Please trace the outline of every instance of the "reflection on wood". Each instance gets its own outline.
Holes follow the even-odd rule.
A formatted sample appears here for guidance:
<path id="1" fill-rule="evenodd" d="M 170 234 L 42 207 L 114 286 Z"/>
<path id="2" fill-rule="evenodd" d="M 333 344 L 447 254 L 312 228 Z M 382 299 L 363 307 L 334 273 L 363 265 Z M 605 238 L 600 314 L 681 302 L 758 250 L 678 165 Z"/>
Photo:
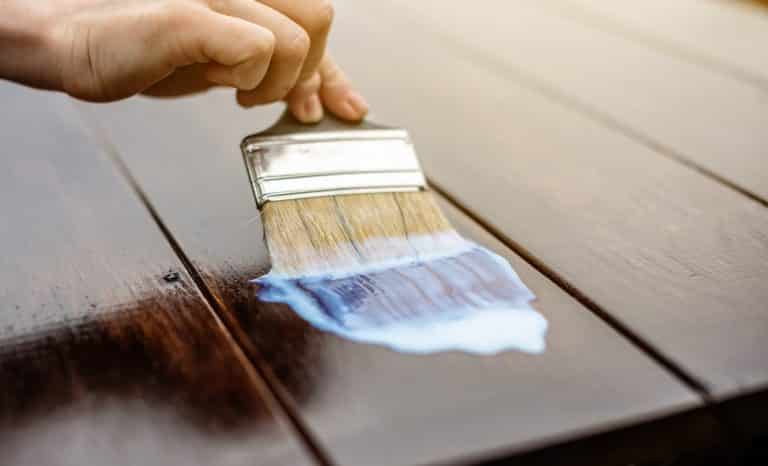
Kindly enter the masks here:
<path id="1" fill-rule="evenodd" d="M 765 89 L 659 52 L 629 38 L 620 37 L 541 8 L 540 3 L 521 0 L 486 0 L 483 8 L 465 9 L 459 0 L 448 0 L 436 3 L 390 0 L 394 5 L 383 9 L 399 21 L 409 18 L 402 28 L 401 45 L 394 45 L 391 39 L 381 43 L 386 50 L 409 48 L 416 44 L 423 48 L 456 52 L 476 67 L 490 71 L 508 81 L 508 86 L 494 87 L 503 93 L 506 87 L 523 86 L 578 112 L 610 130 L 671 158 L 693 164 L 768 203 L 768 182 L 764 162 L 768 138 L 764 122 L 768 120 L 768 93 Z M 358 18 L 372 17 L 369 7 L 355 1 L 339 0 L 338 10 L 356 20 L 341 20 L 352 36 L 359 36 L 351 29 L 370 30 Z M 379 61 L 385 71 L 404 66 L 404 57 L 388 54 L 393 62 Z M 471 102 L 466 90 L 483 87 L 476 82 L 458 92 L 464 102 Z M 423 57 L 432 55 L 431 49 L 418 54 L 413 50 L 408 53 L 418 56 L 417 66 L 424 67 Z M 351 54 L 369 53 L 348 40 Z M 452 76 L 443 71 L 435 70 L 436 60 L 430 58 L 429 64 L 438 76 Z M 433 36 L 430 46 L 421 44 L 424 31 Z M 362 73 L 376 75 L 372 68 L 362 66 Z M 482 118 L 492 120 L 489 113 L 478 113 Z M 378 2 L 371 2 L 370 8 L 380 8 Z M 449 84 L 450 79 L 442 79 L 439 84 Z M 378 78 L 371 85 L 380 87 Z M 337 38 L 342 28 L 335 28 Z"/>
<path id="2" fill-rule="evenodd" d="M 233 364 L 232 348 L 220 336 L 196 294 L 182 286 L 172 290 L 173 296 L 166 293 L 138 298 L 134 303 L 108 310 L 96 309 L 101 315 L 72 324 L 62 323 L 60 327 L 3 340 L 0 350 L 0 378 L 3 382 L 0 403 L 0 412 L 7 428 L 26 418 L 34 419 L 61 407 L 85 399 L 139 399 L 153 405 L 167 405 L 180 411 L 179 415 L 192 421 L 203 430 L 226 430 L 258 425 L 259 419 L 271 421 L 269 409 L 251 391 L 242 389 L 251 384 L 248 373 L 238 364 Z"/>
<path id="3" fill-rule="evenodd" d="M 433 10 L 418 1 L 399 8 L 346 1 L 338 9 L 335 54 L 357 80 L 382 119 L 398 119 L 412 132 L 429 178 L 517 247 L 536 259 L 548 274 L 596 304 L 722 398 L 768 387 L 768 367 L 764 360 L 768 326 L 768 286 L 768 209 L 573 109 L 521 83 L 517 66 L 498 67 L 457 57 L 442 38 L 424 32 L 426 25 L 403 19 L 402 8 L 419 9 L 423 22 L 477 34 L 463 34 L 457 41 L 471 41 L 504 64 L 518 63 L 522 70 L 587 88 L 611 104 L 635 108 L 635 104 L 664 113 L 664 105 L 675 105 L 711 136 L 723 129 L 724 115 L 742 115 L 750 122 L 734 132 L 727 130 L 716 137 L 720 149 L 711 148 L 719 163 L 748 171 L 754 180 L 768 180 L 761 143 L 766 137 L 763 98 L 751 100 L 754 88 L 736 98 L 726 87 L 714 86 L 705 93 L 696 75 L 684 80 L 671 69 L 659 74 L 652 64 L 621 67 L 614 61 L 628 59 L 621 49 L 597 40 L 600 36 L 518 2 L 504 3 L 508 15 L 492 15 L 495 9 L 472 9 L 466 14 L 448 8 L 452 1 L 435 3 Z M 669 96 L 671 78 L 686 92 L 702 93 L 695 107 Z M 688 118 L 667 116 L 653 125 L 664 125 L 664 133 L 686 133 Z M 364 51 L 355 45 L 359 36 L 382 37 L 391 24 L 399 24 L 397 37 L 367 42 Z M 584 69 L 585 50 L 593 45 L 611 55 L 590 54 L 600 73 Z M 645 97 L 625 84 L 637 78 L 652 80 L 661 87 L 647 86 Z M 743 143 L 756 151 L 739 152 L 734 145 Z M 425 70 L 421 73 L 398 73 L 401 68 Z M 364 22 L 375 11 L 375 21 Z M 365 61 L 370 54 L 382 59 Z M 404 51 L 394 57 L 392 49 Z M 391 98 L 395 88 L 399 99 Z"/>
<path id="4" fill-rule="evenodd" d="M 298 374 L 312 389 L 275 377 L 275 385 L 336 463 L 353 465 L 402 464 L 455 461 L 459 458 L 485 459 L 528 450 L 694 406 L 701 401 L 651 360 L 627 342 L 460 213 L 452 212 L 450 221 L 461 226 L 460 232 L 508 259 L 539 299 L 535 305 L 551 324 L 547 352 L 535 356 L 514 352 L 481 358 L 455 352 L 426 356 L 403 355 L 383 348 L 343 340 L 299 322 L 291 310 L 254 301 L 244 282 L 268 268 L 262 228 L 239 151 L 239 143 L 245 135 L 264 129 L 279 117 L 280 107 L 247 111 L 236 108 L 232 94 L 223 91 L 173 102 L 133 99 L 107 107 L 82 105 L 91 124 L 100 128 L 127 164 L 174 235 L 199 270 L 221 309 L 230 311 L 232 329 L 252 356 L 269 361 L 267 372 Z M 304 359 L 285 360 L 295 337 L 305 340 Z M 681 446 L 666 444 L 655 449 L 645 448 L 645 455 L 662 456 Z M 168 184 L 181 166 L 185 167 L 183 182 Z M 291 363 L 304 367 L 285 372 Z M 409 103 L 400 100 L 399 108 L 411 108 Z M 429 157 L 417 143 L 419 155 Z M 398 114 L 389 120 L 399 124 Z M 275 325 L 287 319 L 291 325 Z M 157 141 L 169 141 L 159 148 Z M 703 437 L 694 435 L 697 445 Z"/>
<path id="5" fill-rule="evenodd" d="M 2 83 L 0 101 L 13 111 L 0 111 L 0 134 L 5 154 L 0 160 L 0 238 L 3 250 L 0 260 L 0 460 L 2 466 L 73 465 L 157 465 L 258 464 L 291 466 L 312 463 L 255 370 L 222 327 L 151 218 L 100 150 L 78 125 L 79 118 L 66 98 Z M 305 348 L 297 340 L 291 350 L 300 354 Z"/>

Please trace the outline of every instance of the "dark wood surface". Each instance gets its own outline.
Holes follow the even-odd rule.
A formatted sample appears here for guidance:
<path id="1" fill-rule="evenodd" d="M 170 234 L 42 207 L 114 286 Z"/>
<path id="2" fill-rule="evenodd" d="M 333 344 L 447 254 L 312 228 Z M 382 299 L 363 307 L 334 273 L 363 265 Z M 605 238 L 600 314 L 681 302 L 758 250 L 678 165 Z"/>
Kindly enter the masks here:
<path id="1" fill-rule="evenodd" d="M 426 31 L 440 32 L 439 50 L 452 49 L 470 58 L 470 63 L 528 87 L 534 87 L 565 106 L 574 108 L 616 132 L 623 133 L 658 152 L 689 161 L 764 199 L 768 199 L 768 176 L 764 168 L 768 133 L 764 130 L 768 119 L 768 89 L 748 81 L 743 81 L 647 46 L 634 39 L 610 33 L 577 17 L 560 14 L 546 2 L 491 0 L 484 2 L 482 8 L 464 9 L 458 0 L 436 3 L 390 0 L 392 15 L 417 17 L 420 24 L 402 26 L 414 34 L 408 43 Z M 359 2 L 345 1 L 338 7 L 352 16 L 372 17 Z M 335 34 L 360 23 L 346 20 Z M 398 48 L 388 36 L 384 42 L 389 49 Z M 387 54 L 393 61 L 400 63 L 395 55 Z M 762 44 L 768 40 L 768 31 L 764 33 Z M 353 6 L 362 10 L 355 14 Z"/>
<path id="2" fill-rule="evenodd" d="M 261 379 L 209 307 L 145 208 L 98 146 L 87 135 L 67 98 L 3 83 L 0 87 L 0 185 L 4 194 L 0 198 L 0 408 L 0 465 L 47 465 L 293 465 L 313 463 Z"/>
<path id="3" fill-rule="evenodd" d="M 62 97 L 0 83 L 0 133 L 3 137 L 0 213 L 0 465 L 128 464 L 344 464 L 357 465 L 513 461 L 517 464 L 622 464 L 668 458 L 686 450 L 735 444 L 764 432 L 768 371 L 763 357 L 768 329 L 768 212 L 765 62 L 749 56 L 766 33 L 764 17 L 746 14 L 746 3 L 705 2 L 695 11 L 655 9 L 662 3 L 601 5 L 590 0 L 488 1 L 471 10 L 455 1 L 428 3 L 338 0 L 333 46 L 338 59 L 370 98 L 375 119 L 409 128 L 431 180 L 452 200 L 440 203 L 461 232 L 507 257 L 540 299 L 534 305 L 549 319 L 548 350 L 540 356 L 509 352 L 490 358 L 453 353 L 416 357 L 342 340 L 311 328 L 288 308 L 256 302 L 247 280 L 265 272 L 269 261 L 238 147 L 241 137 L 269 126 L 282 108 L 238 109 L 229 90 L 176 101 L 134 99 L 111 105 L 76 105 Z M 115 160 L 124 160 L 157 216 L 153 218 L 126 182 Z"/>
<path id="4" fill-rule="evenodd" d="M 765 207 L 551 96 L 547 88 L 537 88 L 520 75 L 542 73 L 552 82 L 570 79 L 584 89 L 593 89 L 595 106 L 603 99 L 621 106 L 648 105 L 664 114 L 666 128 L 653 134 L 687 133 L 692 120 L 707 134 L 689 138 L 726 165 L 749 171 L 752 180 L 768 180 L 765 158 L 765 94 L 750 86 L 721 76 L 693 70 L 647 49 L 619 48 L 613 38 L 550 16 L 532 6 L 507 8 L 508 15 L 491 16 L 495 9 L 449 10 L 450 1 L 434 5 L 434 16 L 411 21 L 404 12 L 419 8 L 418 3 L 396 7 L 344 1 L 339 8 L 334 40 L 336 55 L 370 98 L 377 115 L 410 128 L 429 177 L 564 286 L 618 320 L 698 380 L 715 397 L 728 397 L 768 386 L 765 342 L 768 335 L 768 211 Z M 464 33 L 461 41 L 472 41 L 488 58 L 476 59 L 445 36 L 429 31 L 435 24 Z M 664 70 L 655 87 L 646 84 L 654 69 Z M 365 49 L 357 46 L 355 37 L 369 36 Z M 599 74 L 587 72 L 585 66 L 601 66 Z M 387 36 L 384 28 L 394 27 L 400 33 Z M 591 47 L 606 54 L 585 55 Z M 402 69 L 422 69 L 420 73 L 400 73 Z M 689 120 L 679 115 L 684 106 Z M 717 145 L 706 142 L 718 135 Z M 598 38 L 613 46 L 599 46 Z M 733 146 L 747 145 L 742 152 Z M 681 93 L 668 95 L 676 87 Z"/>
<path id="5" fill-rule="evenodd" d="M 280 107 L 252 111 L 238 110 L 229 91 L 171 102 L 137 98 L 109 106 L 78 105 L 126 163 L 178 241 L 202 273 L 220 305 L 234 316 L 230 321 L 255 359 L 266 359 L 277 385 L 333 460 L 349 465 L 407 464 L 491 457 L 525 450 L 635 422 L 697 405 L 700 400 L 667 372 L 460 213 L 449 208 L 448 213 L 462 232 L 508 257 L 539 298 L 536 306 L 550 321 L 547 352 L 539 357 L 510 351 L 494 357 L 478 357 L 454 352 L 427 356 L 405 355 L 378 347 L 350 342 L 315 330 L 286 308 L 255 303 L 246 282 L 267 268 L 261 227 L 238 148 L 241 138 L 266 127 L 279 115 Z"/>

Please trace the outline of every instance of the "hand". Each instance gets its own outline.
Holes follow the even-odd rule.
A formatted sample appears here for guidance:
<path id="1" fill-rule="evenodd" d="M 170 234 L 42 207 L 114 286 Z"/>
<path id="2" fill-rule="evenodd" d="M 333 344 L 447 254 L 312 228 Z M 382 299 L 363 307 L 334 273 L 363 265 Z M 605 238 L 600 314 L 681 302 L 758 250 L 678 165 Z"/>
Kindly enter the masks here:
<path id="1" fill-rule="evenodd" d="M 61 90 L 77 98 L 92 101 L 113 101 L 139 93 L 161 96 L 172 96 L 200 92 L 217 85 L 237 88 L 237 102 L 247 107 L 285 99 L 296 118 L 307 123 L 321 119 L 324 107 L 344 119 L 359 120 L 367 113 L 367 105 L 325 51 L 333 10 L 327 0 L 107 0 L 0 0 L 0 8 L 7 20 L 0 19 L 0 76 L 38 87 Z"/>

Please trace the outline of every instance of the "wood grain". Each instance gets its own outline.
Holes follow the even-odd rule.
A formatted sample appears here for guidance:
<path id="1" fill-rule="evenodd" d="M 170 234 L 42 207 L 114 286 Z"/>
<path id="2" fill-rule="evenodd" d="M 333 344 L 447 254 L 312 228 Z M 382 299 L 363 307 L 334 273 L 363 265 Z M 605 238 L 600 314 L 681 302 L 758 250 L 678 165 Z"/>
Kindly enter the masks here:
<path id="1" fill-rule="evenodd" d="M 758 44 L 768 42 L 768 10 L 758 2 L 731 0 L 685 0 L 673 2 L 654 0 L 640 3 L 622 0 L 607 2 L 595 0 L 553 0 L 548 2 L 553 10 L 595 27 L 656 49 L 662 53 L 723 73 L 768 90 L 768 54 L 762 52 Z"/>
<path id="2" fill-rule="evenodd" d="M 4 465 L 204 465 L 282 465 L 313 464 L 259 377 L 218 321 L 145 208 L 79 123 L 80 118 L 64 96 L 34 91 L 7 83 L 0 85 L 0 100 L 7 111 L 0 112 L 0 138 L 3 147 L 0 162 L 0 240 L 3 250 L 0 260 L 0 461 Z"/>
<path id="3" fill-rule="evenodd" d="M 764 360 L 768 330 L 768 235 L 768 209 L 575 110 L 519 83 L 516 75 L 506 69 L 487 69 L 471 59 L 458 58 L 442 37 L 425 31 L 424 23 L 402 20 L 402 10 L 370 4 L 364 9 L 354 1 L 338 6 L 335 53 L 368 96 L 377 115 L 410 128 L 428 176 L 505 237 L 507 241 L 539 261 L 548 273 L 614 316 L 709 387 L 716 397 L 726 397 L 768 386 L 768 368 Z M 487 14 L 493 10 L 478 9 L 466 14 L 463 29 L 478 27 L 475 35 L 489 40 L 485 30 L 494 31 L 506 59 L 516 56 L 573 62 L 574 69 L 546 69 L 546 76 L 553 81 L 576 73 L 583 56 L 546 49 L 526 52 L 529 42 L 537 43 L 545 15 L 525 10 L 503 29 Z M 594 62 L 627 79 L 637 70 L 612 65 L 620 56 L 593 57 Z M 606 95 L 613 92 L 609 75 L 582 75 L 583 86 L 606 88 Z M 745 162 L 732 151 L 718 156 L 721 164 L 742 168 Z M 666 120 L 665 132 L 686 131 L 687 119 Z M 616 105 L 633 105 L 639 93 L 613 94 Z M 385 34 L 382 24 L 395 25 L 400 34 L 385 41 L 372 39 Z M 436 6 L 435 15 L 450 26 L 457 18 Z M 768 177 L 765 163 L 752 164 L 752 177 Z M 721 142 L 747 143 L 737 131 L 723 136 Z M 649 101 L 668 102 L 663 86 Z M 720 107 L 717 114 L 728 115 L 739 99 Z M 363 34 L 370 38 L 364 51 L 354 44 Z M 713 89 L 713 99 L 724 100 L 727 88 Z M 482 15 L 490 22 L 481 32 L 477 23 Z M 767 133 L 752 129 L 749 134 L 757 140 Z M 665 81 L 679 80 L 671 68 Z M 505 43 L 504 31 L 519 40 Z M 563 36 L 554 35 L 551 40 L 562 45 Z M 703 112 L 689 105 L 696 118 Z"/>
<path id="4" fill-rule="evenodd" d="M 244 135 L 264 129 L 281 114 L 280 106 L 246 111 L 236 107 L 231 92 L 217 91 L 202 96 L 169 102 L 138 98 L 108 106 L 80 105 L 92 125 L 97 126 L 130 168 L 179 242 L 200 271 L 221 306 L 232 313 L 230 321 L 248 349 L 268 361 L 270 371 L 275 374 L 275 388 L 287 399 L 334 462 L 352 465 L 415 464 L 485 459 L 529 450 L 648 419 L 697 405 L 701 401 L 689 390 L 535 270 L 456 211 L 448 212 L 461 231 L 510 259 L 522 277 L 538 296 L 537 307 L 550 322 L 547 351 L 539 357 L 510 351 L 494 357 L 475 357 L 455 352 L 426 356 L 403 355 L 380 347 L 358 344 L 313 329 L 286 307 L 255 302 L 246 282 L 268 268 L 260 224 L 238 146 Z M 684 445 L 665 445 L 658 450 L 646 447 L 641 455 L 656 455 Z M 294 357 L 296 345 L 307 348 L 301 360 Z M 573 457 L 561 457 L 559 461 L 574 465 Z M 628 452 L 620 448 L 616 454 L 626 460 Z M 585 456 L 581 461 L 588 465 L 595 458 Z M 402 100 L 403 108 L 419 109 Z M 701 435 L 693 435 L 694 442 L 702 441 Z M 402 98 L 398 93 L 390 93 L 390 98 Z"/>
<path id="5" fill-rule="evenodd" d="M 764 169 L 768 138 L 764 123 L 768 120 L 768 92 L 764 89 L 655 50 L 631 38 L 621 37 L 542 7 L 539 2 L 487 0 L 471 9 L 461 8 L 464 4 L 456 0 L 435 4 L 390 0 L 392 14 L 399 22 L 404 15 L 416 18 L 417 24 L 411 24 L 411 38 L 400 42 L 410 44 L 429 31 L 438 34 L 441 49 L 453 50 L 468 59 L 474 66 L 490 70 L 512 82 L 520 84 L 564 105 L 581 111 L 602 125 L 626 135 L 642 144 L 670 157 L 694 164 L 713 176 L 721 178 L 753 196 L 768 201 L 768 175 Z M 360 5 L 342 0 L 338 10 L 359 8 L 363 19 L 372 15 Z M 355 26 L 354 22 L 346 20 L 337 23 Z M 403 47 L 388 43 L 389 50 Z"/>

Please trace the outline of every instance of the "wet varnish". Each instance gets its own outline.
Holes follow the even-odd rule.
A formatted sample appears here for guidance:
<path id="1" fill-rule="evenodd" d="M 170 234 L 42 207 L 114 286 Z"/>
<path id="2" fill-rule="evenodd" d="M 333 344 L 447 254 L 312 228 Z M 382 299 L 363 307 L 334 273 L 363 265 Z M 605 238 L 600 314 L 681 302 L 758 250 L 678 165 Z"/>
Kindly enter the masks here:
<path id="1" fill-rule="evenodd" d="M 257 280 L 260 301 L 287 303 L 295 312 L 318 328 L 355 341 L 377 344 L 408 353 L 430 353 L 439 351 L 458 350 L 476 354 L 492 354 L 511 349 L 534 353 L 544 352 L 547 321 L 529 303 L 535 298 L 505 259 L 459 236 L 442 216 L 429 193 L 408 193 L 353 196 L 273 203 L 263 212 L 274 270 Z"/>

